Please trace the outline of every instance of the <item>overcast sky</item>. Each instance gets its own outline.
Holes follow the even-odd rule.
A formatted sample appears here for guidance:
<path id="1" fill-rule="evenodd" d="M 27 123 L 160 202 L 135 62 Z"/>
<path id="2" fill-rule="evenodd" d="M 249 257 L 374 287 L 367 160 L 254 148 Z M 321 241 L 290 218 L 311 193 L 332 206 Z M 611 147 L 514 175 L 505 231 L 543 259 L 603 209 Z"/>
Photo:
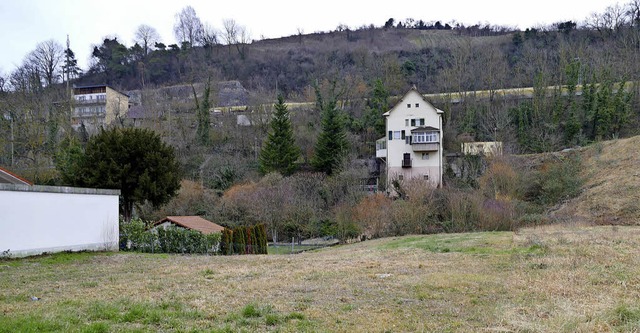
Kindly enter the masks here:
<path id="1" fill-rule="evenodd" d="M 202 21 L 220 29 L 223 19 L 233 19 L 239 24 L 248 28 L 253 39 L 282 37 L 295 34 L 300 27 L 305 33 L 334 30 L 341 23 L 353 28 L 370 24 L 381 26 L 389 17 L 400 21 L 408 18 L 421 19 L 427 22 L 439 20 L 444 23 L 454 20 L 464 24 L 486 23 L 516 27 L 523 29 L 568 20 L 581 22 L 593 12 L 603 12 L 605 8 L 616 3 L 624 4 L 629 1 L 599 0 L 448 0 L 370 1 L 320 0 L 315 1 L 273 0 L 267 1 L 225 0 L 116 0 L 102 1 L 80 0 L 0 0 L 0 73 L 7 74 L 21 64 L 24 58 L 40 42 L 53 39 L 65 45 L 67 33 L 81 68 L 86 69 L 93 45 L 99 44 L 107 36 L 116 36 L 121 43 L 131 47 L 135 29 L 141 24 L 151 25 L 159 32 L 165 44 L 176 43 L 172 30 L 176 13 L 188 5 L 192 6 Z"/>

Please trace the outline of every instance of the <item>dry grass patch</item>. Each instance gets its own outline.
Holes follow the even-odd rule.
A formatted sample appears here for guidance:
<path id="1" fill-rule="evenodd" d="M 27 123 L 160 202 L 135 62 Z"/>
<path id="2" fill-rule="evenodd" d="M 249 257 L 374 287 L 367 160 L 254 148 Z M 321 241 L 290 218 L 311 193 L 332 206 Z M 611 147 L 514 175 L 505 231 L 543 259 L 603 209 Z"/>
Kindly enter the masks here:
<path id="1" fill-rule="evenodd" d="M 0 262 L 0 332 L 18 331 L 103 332 L 115 331 L 310 332 L 405 332 L 428 331 L 460 332 L 501 331 L 525 332 L 632 331 L 640 322 L 638 264 L 640 227 L 588 227 L 572 226 L 520 230 L 517 234 L 507 232 L 414 236 L 382 239 L 294 255 L 226 256 L 214 257 L 120 253 L 111 255 L 93 254 L 72 255 L 68 254 Z M 31 301 L 30 296 L 42 297 L 41 301 Z"/>
<path id="2" fill-rule="evenodd" d="M 570 217 L 600 224 L 640 225 L 640 154 L 638 150 L 640 143 L 640 135 L 632 138 L 600 142 L 583 149 L 581 153 L 583 166 L 583 176 L 586 181 L 584 185 L 582 194 L 572 200 L 558 212 L 558 215 Z"/>

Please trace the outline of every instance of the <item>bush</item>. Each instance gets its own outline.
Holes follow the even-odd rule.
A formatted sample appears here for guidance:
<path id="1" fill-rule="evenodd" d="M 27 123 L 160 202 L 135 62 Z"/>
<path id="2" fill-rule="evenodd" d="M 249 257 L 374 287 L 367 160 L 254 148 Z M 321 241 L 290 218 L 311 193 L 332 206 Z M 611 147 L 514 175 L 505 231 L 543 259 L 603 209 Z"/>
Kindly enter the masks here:
<path id="1" fill-rule="evenodd" d="M 584 181 L 580 175 L 581 167 L 581 159 L 577 156 L 573 156 L 557 161 L 549 162 L 545 162 L 535 176 L 533 184 L 527 190 L 527 198 L 540 204 L 545 205 L 554 205 L 562 201 L 567 200 L 576 196 L 580 193 L 581 187 Z"/>

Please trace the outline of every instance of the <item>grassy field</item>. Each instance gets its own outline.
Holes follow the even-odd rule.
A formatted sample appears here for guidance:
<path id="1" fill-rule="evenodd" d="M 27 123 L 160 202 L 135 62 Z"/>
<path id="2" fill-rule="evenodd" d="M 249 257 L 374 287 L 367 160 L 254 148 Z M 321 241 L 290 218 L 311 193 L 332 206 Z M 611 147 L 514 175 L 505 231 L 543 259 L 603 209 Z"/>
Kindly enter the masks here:
<path id="1" fill-rule="evenodd" d="M 555 227 L 551 226 L 517 232 L 454 234 L 389 238 L 289 255 L 211 257 L 122 253 L 91 254 L 85 253 L 51 255 L 35 258 L 0 261 L 0 332 L 156 332 L 253 332 L 257 331 L 290 332 L 574 332 L 640 331 L 640 227 Z"/>

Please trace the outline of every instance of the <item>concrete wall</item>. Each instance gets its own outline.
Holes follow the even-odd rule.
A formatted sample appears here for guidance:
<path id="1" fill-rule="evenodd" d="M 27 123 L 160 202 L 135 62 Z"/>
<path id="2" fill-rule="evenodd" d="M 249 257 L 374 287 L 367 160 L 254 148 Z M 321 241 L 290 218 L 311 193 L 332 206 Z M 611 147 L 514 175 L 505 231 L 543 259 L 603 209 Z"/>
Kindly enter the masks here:
<path id="1" fill-rule="evenodd" d="M 0 253 L 8 250 L 11 257 L 33 255 L 48 252 L 91 250 L 117 250 L 119 234 L 119 191 L 62 187 L 17 185 L 9 184 L 0 184 Z"/>

